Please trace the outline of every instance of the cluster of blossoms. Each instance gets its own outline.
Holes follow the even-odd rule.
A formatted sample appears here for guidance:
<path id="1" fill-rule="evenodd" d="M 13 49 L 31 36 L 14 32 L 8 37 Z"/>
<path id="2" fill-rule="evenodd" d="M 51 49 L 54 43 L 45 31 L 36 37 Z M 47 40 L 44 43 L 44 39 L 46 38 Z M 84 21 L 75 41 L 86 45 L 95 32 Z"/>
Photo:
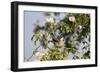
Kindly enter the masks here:
<path id="1" fill-rule="evenodd" d="M 45 53 L 37 51 L 35 54 L 35 55 L 39 61 L 43 56 L 47 55 Z"/>
<path id="2" fill-rule="evenodd" d="M 55 22 L 53 17 L 49 17 L 51 18 L 47 18 L 46 21 L 46 22 L 53 23 Z"/>

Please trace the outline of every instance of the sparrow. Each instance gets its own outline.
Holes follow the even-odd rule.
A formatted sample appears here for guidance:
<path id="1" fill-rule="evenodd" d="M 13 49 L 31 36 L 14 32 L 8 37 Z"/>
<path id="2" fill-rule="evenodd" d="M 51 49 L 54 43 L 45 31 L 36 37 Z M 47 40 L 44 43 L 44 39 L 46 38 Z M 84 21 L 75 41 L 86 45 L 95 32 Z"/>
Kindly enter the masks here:
<path id="1" fill-rule="evenodd" d="M 59 36 L 55 39 L 53 39 L 54 43 L 55 46 L 59 48 L 63 47 L 64 45 L 64 37 L 60 36 Z"/>

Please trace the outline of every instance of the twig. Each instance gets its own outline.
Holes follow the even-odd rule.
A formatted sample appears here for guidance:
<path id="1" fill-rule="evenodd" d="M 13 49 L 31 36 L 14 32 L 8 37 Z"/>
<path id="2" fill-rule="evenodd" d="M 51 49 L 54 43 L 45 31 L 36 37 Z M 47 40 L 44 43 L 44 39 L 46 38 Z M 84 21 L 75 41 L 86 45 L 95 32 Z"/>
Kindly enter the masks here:
<path id="1" fill-rule="evenodd" d="M 36 48 L 35 51 L 33 51 L 32 55 L 26 60 L 29 61 L 37 51 L 40 46 Z"/>

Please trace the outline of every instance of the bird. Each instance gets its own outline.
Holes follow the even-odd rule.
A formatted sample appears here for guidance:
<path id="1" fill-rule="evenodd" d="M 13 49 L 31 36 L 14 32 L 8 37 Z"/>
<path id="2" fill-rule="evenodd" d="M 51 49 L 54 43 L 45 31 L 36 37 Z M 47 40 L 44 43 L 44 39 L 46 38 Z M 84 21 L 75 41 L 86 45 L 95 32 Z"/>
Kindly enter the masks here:
<path id="1" fill-rule="evenodd" d="M 57 48 L 62 48 L 64 45 L 64 37 L 62 36 L 58 36 L 57 38 L 53 38 L 54 44 Z"/>

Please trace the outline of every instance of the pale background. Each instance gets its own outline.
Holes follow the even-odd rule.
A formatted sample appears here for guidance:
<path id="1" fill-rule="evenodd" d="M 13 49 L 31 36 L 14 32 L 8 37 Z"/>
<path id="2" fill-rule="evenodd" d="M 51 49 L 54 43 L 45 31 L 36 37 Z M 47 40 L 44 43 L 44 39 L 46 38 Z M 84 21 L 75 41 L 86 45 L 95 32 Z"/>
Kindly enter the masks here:
<path id="1" fill-rule="evenodd" d="M 11 30 L 10 25 L 10 20 L 11 22 L 10 18 L 11 20 L 10 16 L 11 18 L 10 11 L 10 2 L 15 0 L 1 0 L 0 1 L 0 73 L 11 73 L 10 68 L 10 52 L 11 54 L 10 49 L 10 44 L 11 46 L 10 41 L 10 28 Z M 53 3 L 69 4 L 74 4 L 89 5 L 95 5 L 93 6 L 97 5 L 98 7 L 98 13 L 100 13 L 100 0 L 20 0 L 23 1 L 38 2 Z M 65 69 L 56 70 L 52 70 L 38 71 L 34 71 L 37 73 L 52 73 L 50 72 L 55 73 L 55 72 L 62 73 L 60 72 L 67 73 L 65 72 L 70 73 L 88 73 L 86 72 L 90 73 L 94 72 L 92 73 L 99 73 L 100 71 L 100 58 L 98 58 L 99 65 L 98 67 L 82 68 Z M 100 44 L 98 47 L 98 52 L 100 51 Z M 100 18 L 100 14 L 98 14 L 98 21 L 99 19 Z M 100 34 L 98 34 L 98 38 L 99 36 L 100 38 Z M 33 73 L 33 71 L 30 71 L 30 73 Z M 100 22 L 99 20 L 98 22 L 99 25 Z M 100 24 L 99 26 L 98 24 L 98 28 L 100 27 Z M 99 57 L 100 53 L 98 53 L 98 55 Z M 97 30 L 100 31 L 100 29 Z M 97 39 L 100 40 L 99 38 Z M 28 73 L 27 71 L 26 73 Z M 17 1 L 19 0 L 16 0 Z"/>

